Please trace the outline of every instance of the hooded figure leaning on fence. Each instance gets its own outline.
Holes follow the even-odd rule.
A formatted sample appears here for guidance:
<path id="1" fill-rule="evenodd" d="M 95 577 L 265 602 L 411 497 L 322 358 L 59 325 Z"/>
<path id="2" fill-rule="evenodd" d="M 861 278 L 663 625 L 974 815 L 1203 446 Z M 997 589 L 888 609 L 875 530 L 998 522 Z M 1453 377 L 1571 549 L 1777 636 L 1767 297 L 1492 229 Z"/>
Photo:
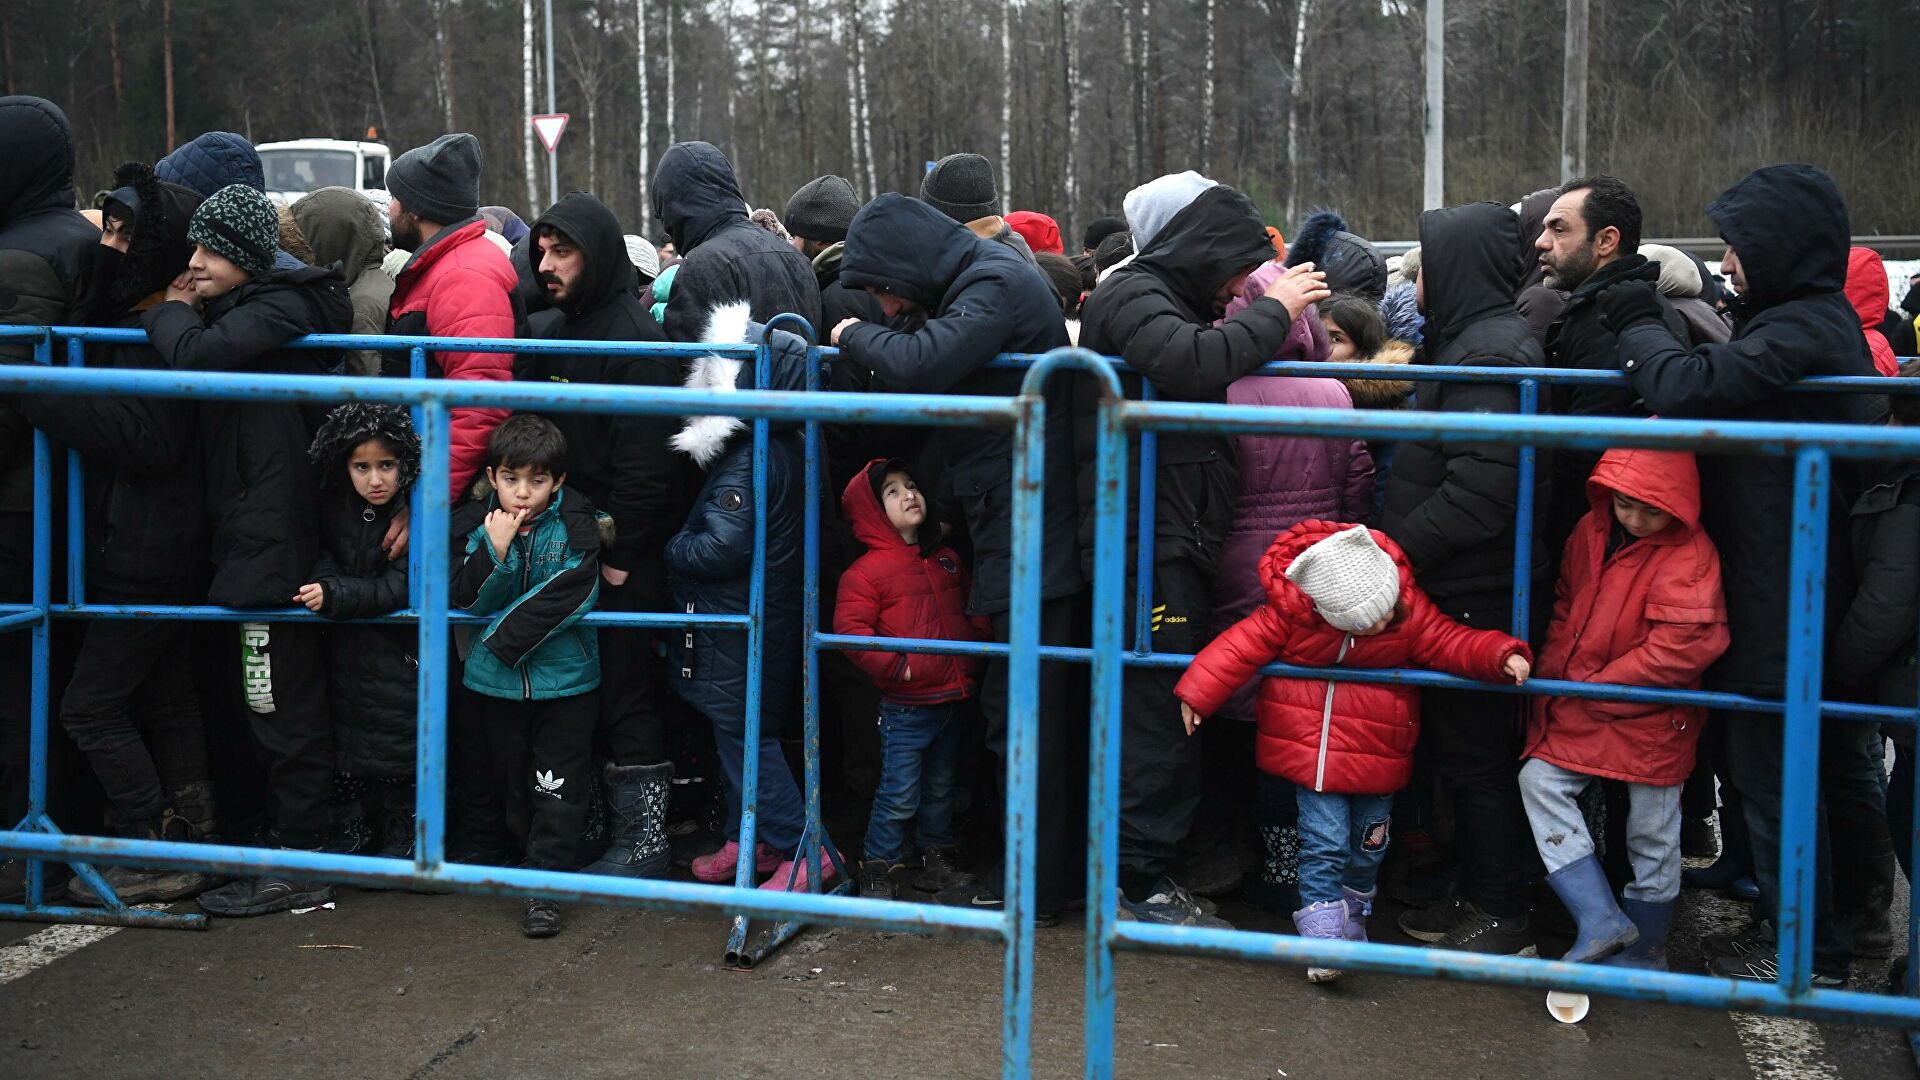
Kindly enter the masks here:
<path id="1" fill-rule="evenodd" d="M 732 882 L 738 862 L 742 772 L 746 753 L 757 754 L 759 779 L 755 865 L 759 872 L 775 871 L 766 888 L 807 891 L 806 868 L 794 862 L 806 829 L 805 809 L 776 735 L 797 701 L 800 656 L 802 453 L 798 431 L 789 423 L 775 422 L 768 433 L 765 484 L 764 618 L 760 647 L 762 678 L 760 740 L 752 749 L 745 744 L 750 658 L 746 634 L 739 630 L 693 630 L 669 634 L 671 679 L 678 695 L 710 721 L 728 786 L 728 839 L 718 851 L 694 859 L 693 876 L 709 883 Z M 687 614 L 746 615 L 753 583 L 756 498 L 752 424 L 733 416 L 695 416 L 671 442 L 706 474 L 685 525 L 667 542 L 665 554 L 674 609 Z M 685 384 L 691 389 L 723 392 L 753 388 L 754 369 L 741 361 L 708 355 L 693 362 Z M 765 327 L 750 320 L 747 303 L 722 304 L 710 314 L 702 339 L 713 343 L 760 342 Z M 805 342 L 790 333 L 774 332 L 770 389 L 797 390 L 803 388 L 807 358 Z M 822 873 L 829 878 L 836 871 L 823 857 Z"/>
<path id="2" fill-rule="evenodd" d="M 1443 614 L 1417 585 L 1407 556 L 1386 535 L 1364 526 L 1304 521 L 1277 537 L 1260 564 L 1268 602 L 1224 632 L 1198 654 L 1174 689 L 1189 734 L 1270 661 L 1317 667 L 1425 667 L 1479 680 L 1524 683 L 1531 671 L 1528 645 L 1502 632 L 1473 630 Z M 1293 918 L 1302 937 L 1362 941 L 1390 831 L 1392 795 L 1407 783 L 1419 734 L 1420 692 L 1413 687 L 1268 676 L 1258 687 L 1256 761 L 1263 775 L 1293 782 L 1299 810 L 1299 885 L 1302 907 Z M 1330 982 L 1340 974 L 1331 968 L 1309 967 L 1309 981 Z"/>
<path id="3" fill-rule="evenodd" d="M 409 606 L 407 558 L 391 559 L 382 544 L 392 517 L 405 507 L 420 466 L 420 442 L 405 407 L 384 404 L 350 403 L 334 408 L 316 435 L 308 455 L 321 472 L 321 549 L 308 581 L 291 599 L 324 617 L 343 621 L 375 618 Z M 330 699 L 335 723 L 334 849 L 410 860 L 413 856 L 417 649 L 417 631 L 412 625 L 331 626 L 326 632 Z M 378 835 L 367 818 L 368 803 L 378 806 Z"/>

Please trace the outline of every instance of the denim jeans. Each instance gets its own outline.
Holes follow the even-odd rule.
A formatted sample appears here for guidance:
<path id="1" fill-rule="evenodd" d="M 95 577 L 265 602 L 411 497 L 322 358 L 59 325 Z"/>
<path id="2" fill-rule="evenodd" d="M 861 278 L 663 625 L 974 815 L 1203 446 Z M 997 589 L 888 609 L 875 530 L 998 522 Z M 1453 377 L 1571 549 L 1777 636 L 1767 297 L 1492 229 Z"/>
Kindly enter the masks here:
<path id="1" fill-rule="evenodd" d="M 881 778 L 875 794 L 864 843 L 864 857 L 870 860 L 901 861 L 908 822 L 915 822 L 916 842 L 921 849 L 953 844 L 953 795 L 961 728 L 954 720 L 955 703 L 916 705 L 897 703 L 883 697 L 878 705 L 881 740 Z"/>
<path id="2" fill-rule="evenodd" d="M 1300 899 L 1303 906 L 1342 899 L 1342 886 L 1364 893 L 1372 891 L 1388 846 L 1393 795 L 1353 795 L 1312 791 L 1307 785 L 1296 786 L 1300 845 L 1299 868 Z"/>

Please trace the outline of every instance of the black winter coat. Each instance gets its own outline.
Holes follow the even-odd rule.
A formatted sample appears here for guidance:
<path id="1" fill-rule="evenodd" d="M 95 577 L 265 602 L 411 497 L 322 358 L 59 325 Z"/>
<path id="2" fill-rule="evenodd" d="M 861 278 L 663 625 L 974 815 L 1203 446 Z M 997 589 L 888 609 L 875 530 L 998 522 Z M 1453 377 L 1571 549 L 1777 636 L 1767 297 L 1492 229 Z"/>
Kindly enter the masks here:
<path id="1" fill-rule="evenodd" d="M 1915 626 L 1920 625 L 1920 462 L 1895 463 L 1850 508 L 1847 546 L 1855 592 L 1846 598 L 1826 648 L 1827 681 L 1837 689 L 1839 697 L 1885 705 L 1912 706 L 1916 688 Z"/>
<path id="2" fill-rule="evenodd" d="M 1082 313 L 1080 345 L 1106 355 L 1118 355 L 1133 370 L 1120 376 L 1128 398 L 1141 398 L 1143 378 L 1162 400 L 1225 404 L 1228 386 L 1273 359 L 1288 337 L 1293 321 L 1282 303 L 1262 297 L 1215 328 L 1214 297 L 1229 280 L 1272 259 L 1273 250 L 1258 212 L 1245 195 L 1225 184 L 1207 189 L 1168 221 L 1145 250 L 1099 285 L 1087 299 Z M 1232 524 L 1238 492 L 1238 469 L 1231 436 L 1165 432 L 1157 438 L 1154 557 L 1157 563 L 1188 560 L 1211 574 Z M 1092 553 L 1093 469 L 1080 475 L 1079 495 L 1085 515 L 1080 535 L 1089 573 Z M 1082 416 L 1080 435 L 1084 454 L 1091 460 L 1094 444 L 1093 422 Z M 1129 482 L 1129 533 L 1137 520 L 1138 482 Z M 1130 439 L 1128 477 L 1138 477 L 1138 441 Z M 1130 573 L 1136 562 L 1130 549 L 1126 564 Z"/>
<path id="3" fill-rule="evenodd" d="M 37 97 L 0 96 L 0 181 L 0 325 L 71 325 L 79 322 L 80 303 L 88 287 L 96 254 L 102 250 L 100 231 L 74 209 L 74 141 L 66 115 L 53 103 Z M 33 499 L 31 428 L 16 399 L 0 403 L 0 505 L 11 510 L 31 509 Z M 0 341 L 0 363 L 27 363 L 33 360 L 33 344 L 25 340 Z M 8 528 L 0 539 L 0 557 L 27 558 L 30 538 Z"/>
<path id="4" fill-rule="evenodd" d="M 1741 261 L 1747 288 L 1737 302 L 1734 340 L 1689 350 L 1665 327 L 1649 320 L 1636 323 L 1618 334 L 1623 368 L 1651 411 L 1663 417 L 1861 423 L 1869 406 L 1865 396 L 1786 393 L 1784 387 L 1804 377 L 1823 375 L 1869 376 L 1875 373 L 1857 317 L 1843 293 L 1849 243 L 1849 221 L 1844 201 L 1830 177 L 1811 166 L 1785 165 L 1757 169 L 1716 199 L 1707 211 Z M 1793 476 L 1791 458 L 1700 454 L 1702 522 L 1721 554 L 1732 644 L 1705 676 L 1709 689 L 1777 697 L 1784 688 Z M 1832 544 L 1829 582 L 1845 580 L 1843 545 Z M 1847 504 L 1838 496 L 1832 502 L 1837 517 Z"/>
<path id="5" fill-rule="evenodd" d="M 1442 611 L 1455 618 L 1474 616 L 1472 625 L 1486 629 L 1507 625 L 1513 572 L 1519 449 L 1488 443 L 1410 440 L 1397 447 L 1384 497 L 1381 528 L 1405 550 L 1422 587 Z M 1427 317 L 1425 343 L 1429 365 L 1473 367 L 1536 367 L 1544 364 L 1543 353 L 1524 317 L 1514 309 L 1514 290 L 1519 279 L 1518 222 L 1511 210 L 1488 202 L 1425 212 L 1420 223 Z M 1414 408 L 1421 411 L 1465 413 L 1518 413 L 1518 387 L 1503 384 L 1418 382 Z M 1537 468 L 1533 564 L 1536 586 L 1545 584 L 1549 570 L 1538 524 L 1547 506 L 1540 486 L 1549 469 Z"/>
<path id="6" fill-rule="evenodd" d="M 752 427 L 736 418 L 698 417 L 690 419 L 673 443 L 707 471 L 685 525 L 667 542 L 666 559 L 675 609 L 690 614 L 746 614 L 749 609 L 754 550 L 755 504 Z M 764 733 L 774 734 L 797 700 L 801 655 L 803 448 L 799 433 L 786 425 L 774 425 L 768 439 L 761 713 Z M 672 632 L 669 651 L 676 693 L 710 720 L 738 730 L 746 715 L 748 651 L 746 633 L 736 630 Z M 707 356 L 694 363 L 687 386 L 717 390 L 752 388 L 753 368 L 739 361 Z M 807 350 L 801 337 L 777 331 L 770 389 L 799 390 L 804 384 Z M 737 331 L 704 330 L 712 340 L 760 341 L 762 326 L 756 321 Z"/>
<path id="7" fill-rule="evenodd" d="M 199 407 L 199 440 L 205 472 L 207 509 L 211 521 L 214 574 L 207 598 L 217 605 L 253 608 L 286 608 L 314 565 L 319 543 L 319 498 L 307 450 L 323 415 L 313 407 L 290 403 L 244 404 L 212 401 Z M 338 351 L 283 348 L 294 337 L 316 333 L 345 334 L 351 329 L 352 307 L 346 285 L 331 268 L 304 267 L 290 271 L 272 269 L 208 304 L 206 320 L 185 303 L 166 302 L 145 313 L 142 320 L 155 350 L 173 370 L 324 375 L 339 364 Z"/>
<path id="8" fill-rule="evenodd" d="M 684 259 L 673 282 L 663 322 L 668 337 L 675 341 L 698 341 L 711 311 L 722 305 L 742 299 L 750 303 L 753 320 L 764 323 L 785 312 L 805 317 L 817 337 L 823 334 L 819 289 L 809 262 L 790 244 L 752 223 L 731 164 L 719 149 L 706 142 L 682 142 L 670 147 L 661 158 L 652 189 L 653 209 Z"/>
<path id="9" fill-rule="evenodd" d="M 328 627 L 329 699 L 336 725 L 335 744 L 338 771 L 354 777 L 410 777 L 414 774 L 417 706 L 417 628 L 397 624 Z M 384 507 L 372 507 L 343 483 L 324 495 L 322 546 L 310 578 L 324 587 L 323 617 L 342 621 L 372 618 L 406 608 L 409 602 L 407 559 L 389 559 L 382 544 L 395 507 L 405 505 L 403 494 Z"/>
<path id="10" fill-rule="evenodd" d="M 1546 335 L 1546 359 L 1554 368 L 1614 372 L 1620 368 L 1616 335 L 1603 324 L 1596 298 L 1606 287 L 1629 280 L 1657 286 L 1660 267 L 1635 252 L 1602 266 L 1570 294 L 1563 313 Z M 1553 450 L 1552 497 L 1547 526 L 1547 550 L 1556 561 L 1581 517 L 1590 510 L 1585 483 L 1602 456 L 1596 451 L 1561 448 Z M 1562 385 L 1552 388 L 1552 413 L 1563 416 L 1644 417 L 1649 413 L 1631 385 Z M 1687 340 L 1687 325 L 1664 297 L 1659 297 L 1664 322 L 1678 339 Z"/>
<path id="11" fill-rule="evenodd" d="M 926 313 L 925 325 L 908 334 L 869 322 L 849 328 L 839 340 L 843 356 L 872 372 L 876 391 L 1006 397 L 1019 394 L 1025 372 L 988 366 L 998 353 L 1040 353 L 1069 344 L 1061 309 L 1051 289 L 1034 266 L 1005 246 L 980 238 L 926 203 L 890 192 L 863 207 L 851 224 L 841 268 L 841 281 L 851 287 L 877 286 L 911 301 Z M 1010 595 L 1013 438 L 1010 428 L 941 428 L 930 436 L 924 458 L 936 482 L 921 484 L 944 520 L 964 519 L 972 541 L 975 561 L 969 614 L 1006 612 Z M 1079 552 L 1074 380 L 1058 374 L 1045 386 L 1046 423 L 1040 590 L 1044 600 L 1073 595 L 1085 586 Z"/>
<path id="12" fill-rule="evenodd" d="M 630 573 L 628 586 L 650 611 L 666 601 L 663 551 L 676 523 L 685 518 L 691 487 L 685 459 L 674 453 L 668 443 L 680 426 L 678 417 L 555 412 L 549 417 L 568 439 L 568 483 L 614 520 L 614 541 L 601 549 L 601 564 Z M 635 272 L 626 254 L 620 224 L 611 211 L 588 193 L 568 194 L 533 225 L 553 227 L 575 241 L 584 255 L 585 267 L 578 295 L 560 308 L 531 319 L 536 337 L 544 339 L 665 342 L 665 337 L 646 305 L 634 294 Z M 672 358 L 542 354 L 521 353 L 515 363 L 515 381 L 678 387 L 681 382 L 680 362 Z"/>

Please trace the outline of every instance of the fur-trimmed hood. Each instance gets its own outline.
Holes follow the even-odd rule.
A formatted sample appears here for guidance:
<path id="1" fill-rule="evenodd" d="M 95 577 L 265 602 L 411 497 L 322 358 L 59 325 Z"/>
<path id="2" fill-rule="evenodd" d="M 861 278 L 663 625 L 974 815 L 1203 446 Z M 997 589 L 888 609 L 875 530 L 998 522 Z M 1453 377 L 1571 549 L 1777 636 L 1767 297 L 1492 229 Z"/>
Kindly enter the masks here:
<path id="1" fill-rule="evenodd" d="M 323 469 L 322 484 L 329 487 L 341 484 L 346 479 L 344 461 L 354 448 L 370 438 L 379 438 L 393 450 L 397 458 L 399 489 L 396 499 L 404 499 L 419 474 L 421 458 L 421 443 L 406 408 L 389 404 L 350 402 L 332 409 L 318 430 L 309 449 L 309 459 Z"/>
<path id="2" fill-rule="evenodd" d="M 1356 409 L 1395 409 L 1405 407 L 1409 396 L 1413 393 L 1414 383 L 1407 380 L 1359 379 L 1340 379 L 1347 388 Z M 1365 363 L 1396 366 L 1410 364 L 1415 356 L 1414 347 L 1398 339 L 1389 339 L 1375 355 L 1364 359 Z"/>
<path id="3" fill-rule="evenodd" d="M 690 416 L 680 432 L 671 438 L 672 448 L 688 455 L 704 470 L 714 462 L 736 434 L 752 430 L 746 420 L 737 416 Z M 754 368 L 744 361 L 710 354 L 693 361 L 684 384 L 687 388 L 723 392 L 754 388 Z M 720 305 L 710 311 L 701 340 L 713 344 L 755 343 L 761 340 L 766 326 L 751 319 L 749 304 L 743 301 Z M 775 329 L 772 334 L 771 378 L 767 389 L 791 391 L 805 390 L 808 352 L 805 342 L 795 335 Z"/>

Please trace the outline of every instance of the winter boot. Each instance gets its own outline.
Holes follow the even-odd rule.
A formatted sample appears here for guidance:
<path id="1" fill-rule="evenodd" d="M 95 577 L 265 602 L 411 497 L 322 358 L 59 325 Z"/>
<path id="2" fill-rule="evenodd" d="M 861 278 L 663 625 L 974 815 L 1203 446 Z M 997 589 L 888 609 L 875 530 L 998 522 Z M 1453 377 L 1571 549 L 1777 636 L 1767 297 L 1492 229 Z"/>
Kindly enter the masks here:
<path id="1" fill-rule="evenodd" d="M 583 872 L 635 878 L 665 878 L 671 871 L 671 854 L 665 824 L 673 772 L 672 762 L 625 766 L 607 762 L 602 773 L 613 821 L 609 846 L 599 859 L 586 867 Z"/>
<path id="2" fill-rule="evenodd" d="M 216 804 L 210 782 L 200 781 L 177 785 L 171 793 L 176 818 L 185 822 L 193 839 L 198 842 L 217 843 L 222 839 L 217 824 Z"/>
<path id="3" fill-rule="evenodd" d="M 1588 963 L 1598 961 L 1636 943 L 1641 932 L 1621 910 L 1598 859 L 1591 854 L 1548 875 L 1548 882 L 1577 923 L 1574 945 L 1560 960 L 1570 963 Z"/>
<path id="4" fill-rule="evenodd" d="M 770 877 L 758 887 L 764 890 L 775 891 L 807 892 L 811 890 L 807 862 L 802 859 L 783 861 L 777 865 Z M 825 891 L 836 874 L 833 863 L 824 846 L 820 854 L 821 874 L 821 891 Z"/>
<path id="5" fill-rule="evenodd" d="M 734 880 L 739 854 L 739 845 L 737 841 L 727 841 L 721 848 L 710 854 L 693 858 L 691 866 L 692 874 L 699 881 L 716 884 L 729 884 Z M 780 854 L 765 843 L 756 843 L 755 856 L 755 871 L 762 876 L 782 864 Z"/>
<path id="6" fill-rule="evenodd" d="M 369 819 L 366 806 L 368 785 L 363 779 L 336 774 L 334 778 L 331 806 L 331 832 L 322 850 L 342 854 L 371 854 L 375 847 L 372 823 Z"/>
<path id="7" fill-rule="evenodd" d="M 950 846 L 932 846 L 923 851 L 923 867 L 912 879 L 912 888 L 931 893 L 937 893 L 949 888 L 977 884 L 977 877 L 958 868 L 958 850 Z"/>
<path id="8" fill-rule="evenodd" d="M 895 865 L 883 859 L 868 859 L 861 862 L 858 872 L 859 895 L 863 898 L 885 900 L 896 900 L 896 891 L 890 879 L 890 874 Z"/>
<path id="9" fill-rule="evenodd" d="M 1304 938 L 1337 941 L 1347 939 L 1348 909 L 1345 901 L 1323 901 L 1314 903 L 1294 912 L 1292 917 L 1299 935 Z M 1341 970 L 1327 967 L 1309 966 L 1306 973 L 1309 983 L 1331 983 L 1342 975 Z"/>
<path id="10" fill-rule="evenodd" d="M 131 904 L 174 901 L 195 895 L 208 887 L 208 878 L 196 872 L 163 868 L 140 868 L 124 866 L 98 867 L 99 874 L 122 904 Z M 115 829 L 124 838 L 185 841 L 191 839 L 189 827 L 170 809 L 151 821 L 127 823 Z M 83 877 L 76 875 L 67 887 L 68 898 L 76 903 L 90 906 L 104 904 L 103 898 Z"/>
<path id="11" fill-rule="evenodd" d="M 1243 895 L 1250 904 L 1268 911 L 1289 912 L 1299 907 L 1298 866 L 1300 843 L 1297 828 L 1293 826 L 1265 825 L 1259 829 L 1265 853 L 1260 873 L 1243 887 Z"/>
<path id="12" fill-rule="evenodd" d="M 1360 942 L 1367 942 L 1366 921 L 1370 915 L 1373 903 L 1378 891 L 1377 889 L 1363 893 L 1343 886 L 1344 902 L 1346 909 L 1346 916 L 1343 935 L 1346 940 Z"/>
<path id="13" fill-rule="evenodd" d="M 383 784 L 383 799 L 380 814 L 380 843 L 377 853 L 380 857 L 410 860 L 414 858 L 416 835 L 415 808 L 415 790 L 411 781 Z"/>
<path id="14" fill-rule="evenodd" d="M 1697 818 L 1683 815 L 1681 829 L 1681 850 L 1683 858 L 1712 858 L 1718 854 L 1719 848 L 1714 832 L 1711 818 Z"/>
<path id="15" fill-rule="evenodd" d="M 1624 950 L 1599 962 L 1606 965 L 1660 971 L 1668 970 L 1665 948 L 1675 906 L 1675 901 L 1656 903 L 1624 897 L 1620 900 L 1620 909 L 1632 921 L 1639 931 L 1639 940 Z"/>

